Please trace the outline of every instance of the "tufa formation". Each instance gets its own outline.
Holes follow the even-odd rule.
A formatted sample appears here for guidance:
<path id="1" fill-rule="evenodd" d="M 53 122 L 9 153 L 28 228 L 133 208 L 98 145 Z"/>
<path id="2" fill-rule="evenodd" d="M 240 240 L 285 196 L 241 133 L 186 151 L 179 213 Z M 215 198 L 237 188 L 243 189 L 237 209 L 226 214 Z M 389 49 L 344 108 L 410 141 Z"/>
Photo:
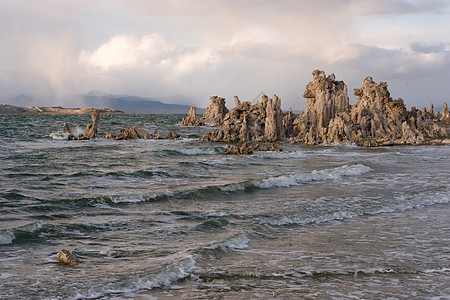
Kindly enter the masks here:
<path id="1" fill-rule="evenodd" d="M 420 110 L 413 107 L 408 111 L 401 98 L 395 100 L 390 97 L 386 82 L 375 83 L 371 77 L 367 77 L 363 80 L 361 88 L 354 90 L 354 95 L 358 97 L 358 101 L 350 106 L 347 85 L 342 81 L 337 81 L 334 74 L 326 76 L 324 71 L 315 70 L 312 74 L 314 80 L 307 84 L 303 97 L 307 100 L 306 108 L 297 116 L 292 113 L 292 108 L 286 113 L 281 112 L 281 99 L 275 95 L 271 99 L 264 95 L 261 101 L 252 105 L 250 102 L 241 102 L 238 97 L 234 98 L 236 107 L 229 112 L 225 106 L 225 99 L 217 97 L 211 97 L 211 105 L 199 121 L 195 122 L 195 113 L 190 113 L 185 120 L 189 119 L 189 125 L 199 126 L 208 123 L 222 127 L 203 136 L 201 140 L 229 142 L 272 142 L 289 140 L 294 143 L 303 143 L 307 145 L 328 145 L 336 143 L 347 143 L 370 147 L 374 146 L 393 145 L 448 144 L 450 140 L 450 116 L 445 102 L 442 115 L 434 110 L 432 103 L 428 112 L 425 107 Z"/>

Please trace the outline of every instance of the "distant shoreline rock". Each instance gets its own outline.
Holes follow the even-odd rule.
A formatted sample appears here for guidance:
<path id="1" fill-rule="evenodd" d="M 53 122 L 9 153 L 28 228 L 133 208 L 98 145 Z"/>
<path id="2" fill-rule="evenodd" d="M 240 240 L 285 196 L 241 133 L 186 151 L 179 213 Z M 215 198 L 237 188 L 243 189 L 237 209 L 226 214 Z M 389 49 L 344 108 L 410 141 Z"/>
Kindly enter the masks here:
<path id="1" fill-rule="evenodd" d="M 95 111 L 99 111 L 102 114 L 123 114 L 123 111 L 107 108 L 103 108 L 99 109 L 93 108 L 64 108 L 60 106 L 48 107 L 40 107 L 36 106 L 22 107 L 1 103 L 0 104 L 0 114 L 91 114 Z"/>

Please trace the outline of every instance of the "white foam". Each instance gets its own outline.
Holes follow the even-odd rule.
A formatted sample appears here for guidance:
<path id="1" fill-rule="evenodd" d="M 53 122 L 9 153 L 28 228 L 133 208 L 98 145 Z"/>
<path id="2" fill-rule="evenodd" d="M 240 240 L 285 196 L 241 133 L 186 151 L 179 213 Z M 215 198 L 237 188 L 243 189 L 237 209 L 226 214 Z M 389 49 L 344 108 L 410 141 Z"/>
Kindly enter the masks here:
<path id="1" fill-rule="evenodd" d="M 260 157 L 265 158 L 280 159 L 299 158 L 304 158 L 308 156 L 302 151 L 297 151 L 287 152 L 283 151 L 279 152 L 265 151 L 261 151 L 259 152 L 255 152 L 254 155 Z"/>
<path id="2" fill-rule="evenodd" d="M 211 217 L 225 217 L 230 215 L 226 212 L 222 211 L 211 211 L 207 213 L 206 216 Z"/>
<path id="3" fill-rule="evenodd" d="M 0 245 L 11 244 L 12 242 L 15 238 L 15 236 L 12 230 L 4 230 L 0 231 Z"/>
<path id="4" fill-rule="evenodd" d="M 246 234 L 240 234 L 222 242 L 215 243 L 204 247 L 206 249 L 217 249 L 219 248 L 225 251 L 232 250 L 241 250 L 247 248 L 250 241 Z"/>
<path id="5" fill-rule="evenodd" d="M 190 156 L 207 155 L 215 155 L 219 153 L 213 148 L 206 148 L 208 149 L 202 148 L 192 148 L 188 149 L 178 149 L 175 151 L 184 155 Z"/>
<path id="6" fill-rule="evenodd" d="M 50 133 L 50 138 L 58 140 L 67 140 L 69 135 L 68 133 L 65 133 L 61 131 L 56 132 Z M 72 130 L 72 134 L 76 137 L 78 138 L 80 135 L 84 133 L 84 130 L 78 126 L 77 126 Z"/>
<path id="7" fill-rule="evenodd" d="M 80 292 L 72 299 L 100 298 L 108 294 L 123 293 L 132 293 L 140 290 L 147 289 L 149 290 L 158 287 L 167 286 L 176 281 L 190 276 L 197 268 L 195 260 L 189 255 L 177 263 L 167 265 L 165 268 L 158 273 L 154 274 L 150 273 L 150 274 L 136 276 L 134 281 L 131 282 L 124 287 L 123 285 L 116 288 L 111 284 L 96 287 L 92 287 L 86 292 Z"/>
<path id="8" fill-rule="evenodd" d="M 337 220 L 351 219 L 357 217 L 358 214 L 346 211 L 339 211 L 320 216 L 312 217 L 292 217 L 284 216 L 278 219 L 270 220 L 265 221 L 271 225 L 277 226 L 298 225 L 320 224 Z"/>
<path id="9" fill-rule="evenodd" d="M 267 189 L 277 187 L 283 187 L 296 186 L 305 183 L 315 181 L 320 181 L 338 179 L 347 176 L 356 176 L 372 171 L 370 167 L 360 164 L 350 166 L 346 165 L 331 169 L 315 170 L 310 173 L 304 173 L 279 176 L 245 182 L 230 184 L 220 187 L 220 190 L 227 192 L 232 192 L 245 190 L 247 187 L 252 186 L 263 189 Z"/>
<path id="10" fill-rule="evenodd" d="M 424 273 L 449 273 L 450 276 L 450 268 L 442 267 L 444 268 L 430 269 L 423 270 Z"/>
<path id="11" fill-rule="evenodd" d="M 12 242 L 16 237 L 14 232 L 17 231 L 32 233 L 35 232 L 41 228 L 42 228 L 43 224 L 42 222 L 38 221 L 39 222 L 35 222 L 23 225 L 15 228 L 3 230 L 0 231 L 0 245 L 3 244 L 11 244 Z"/>
<path id="12" fill-rule="evenodd" d="M 42 222 L 38 221 L 39 222 L 35 222 L 24 225 L 17 228 L 17 230 L 23 231 L 31 233 L 35 232 L 40 229 L 42 228 L 43 224 Z"/>
<path id="13" fill-rule="evenodd" d="M 248 185 L 249 184 L 243 183 L 233 183 L 235 184 L 230 184 L 223 186 L 219 187 L 220 190 L 224 192 L 233 192 L 245 190 Z"/>
<path id="14" fill-rule="evenodd" d="M 134 195 L 114 196 L 110 196 L 111 201 L 117 204 L 122 203 L 138 203 L 147 201 L 150 199 L 155 199 L 159 197 L 171 197 L 175 194 L 171 191 L 168 190 L 160 192 L 149 193 L 142 195 Z"/>
<path id="15" fill-rule="evenodd" d="M 330 169 L 319 170 L 315 170 L 310 173 L 305 173 L 289 175 L 285 175 L 277 177 L 273 177 L 254 182 L 254 186 L 265 189 L 275 187 L 282 187 L 295 186 L 307 182 L 329 180 L 338 179 L 345 176 L 355 176 L 363 174 L 371 171 L 372 169 L 370 167 L 360 164 L 350 166 L 346 165 L 341 167 Z"/>

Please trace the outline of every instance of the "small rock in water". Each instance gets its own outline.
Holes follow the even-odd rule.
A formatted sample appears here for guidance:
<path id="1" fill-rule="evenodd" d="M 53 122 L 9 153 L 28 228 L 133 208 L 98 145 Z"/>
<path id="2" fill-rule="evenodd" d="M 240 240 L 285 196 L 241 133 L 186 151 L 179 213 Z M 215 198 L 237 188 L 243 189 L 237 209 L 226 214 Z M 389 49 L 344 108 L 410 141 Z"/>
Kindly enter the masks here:
<path id="1" fill-rule="evenodd" d="M 69 265 L 76 265 L 80 263 L 80 260 L 73 254 L 69 251 L 64 249 L 57 253 L 56 258 L 59 261 Z"/>

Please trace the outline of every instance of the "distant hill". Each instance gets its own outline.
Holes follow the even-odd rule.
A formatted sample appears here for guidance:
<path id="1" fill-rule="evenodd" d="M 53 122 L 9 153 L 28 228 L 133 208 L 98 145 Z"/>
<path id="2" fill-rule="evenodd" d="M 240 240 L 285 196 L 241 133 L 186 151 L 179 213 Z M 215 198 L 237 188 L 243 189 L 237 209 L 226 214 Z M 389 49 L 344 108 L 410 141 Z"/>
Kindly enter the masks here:
<path id="1" fill-rule="evenodd" d="M 121 111 L 125 113 L 132 114 L 187 114 L 190 108 L 190 105 L 173 104 L 163 103 L 166 102 L 172 102 L 189 103 L 189 100 L 181 96 L 175 96 L 164 98 L 151 98 L 126 95 L 115 95 L 97 91 L 92 91 L 85 94 L 68 96 L 69 100 L 64 103 L 70 102 L 70 106 L 93 108 L 108 108 Z M 20 95 L 0 100 L 2 102 L 21 107 L 38 106 L 44 106 L 48 107 L 56 105 L 60 105 L 59 101 L 53 97 L 40 95 Z M 197 113 L 202 114 L 206 110 L 198 107 Z"/>
<path id="2" fill-rule="evenodd" d="M 186 102 L 187 100 L 181 97 L 161 98 L 152 98 L 124 95 L 113 95 L 95 91 L 82 95 L 85 107 L 106 107 L 122 111 L 125 113 L 134 114 L 132 113 L 141 114 L 187 114 L 190 108 L 190 105 L 169 104 L 162 102 L 164 100 L 173 102 L 175 101 Z M 203 113 L 205 109 L 197 109 L 198 113 Z"/>

